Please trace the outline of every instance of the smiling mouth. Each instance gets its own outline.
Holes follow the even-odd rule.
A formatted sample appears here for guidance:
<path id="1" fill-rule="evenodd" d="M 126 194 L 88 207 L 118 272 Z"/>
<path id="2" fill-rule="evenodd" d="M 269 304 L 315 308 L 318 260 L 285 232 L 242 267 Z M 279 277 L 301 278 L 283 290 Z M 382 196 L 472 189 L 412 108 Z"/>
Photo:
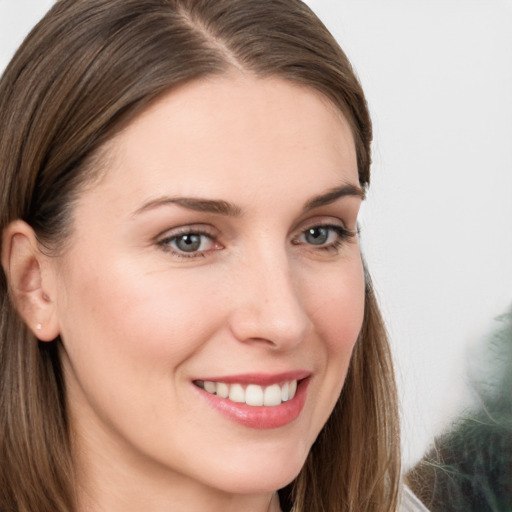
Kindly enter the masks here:
<path id="1" fill-rule="evenodd" d="M 298 380 L 292 380 L 284 382 L 280 384 L 274 384 L 267 386 L 262 386 L 255 384 L 250 384 L 246 385 L 239 383 L 231 383 L 195 380 L 194 384 L 209 393 L 226 399 L 235 403 L 244 403 L 250 406 L 277 406 L 294 398 L 297 388 Z"/>

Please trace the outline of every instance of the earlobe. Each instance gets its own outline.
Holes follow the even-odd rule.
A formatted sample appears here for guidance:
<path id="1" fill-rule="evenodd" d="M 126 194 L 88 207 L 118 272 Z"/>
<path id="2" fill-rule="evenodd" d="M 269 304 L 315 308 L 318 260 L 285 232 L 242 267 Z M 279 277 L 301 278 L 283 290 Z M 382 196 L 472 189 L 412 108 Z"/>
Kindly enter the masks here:
<path id="1" fill-rule="evenodd" d="M 56 314 L 51 277 L 46 271 L 48 256 L 41 252 L 33 229 L 26 223 L 18 220 L 12 223 L 4 230 L 2 244 L 2 265 L 7 278 L 9 291 L 15 306 L 20 315 L 39 340 L 44 341 L 51 341 L 59 335 L 59 328 Z"/>

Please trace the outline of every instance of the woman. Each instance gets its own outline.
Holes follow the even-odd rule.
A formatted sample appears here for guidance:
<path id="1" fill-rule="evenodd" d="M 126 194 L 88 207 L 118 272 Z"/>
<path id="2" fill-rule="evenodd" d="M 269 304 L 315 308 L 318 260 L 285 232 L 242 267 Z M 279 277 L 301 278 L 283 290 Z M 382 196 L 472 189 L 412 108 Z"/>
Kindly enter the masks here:
<path id="1" fill-rule="evenodd" d="M 398 507 L 399 446 L 395 390 L 388 346 L 368 274 L 364 272 L 357 239 L 357 213 L 369 180 L 371 125 L 363 92 L 343 52 L 314 14 L 298 0 L 60 0 L 31 33 L 8 66 L 0 85 L 2 197 L 1 451 L 0 510 L 32 511 L 115 510 L 392 511 Z"/>

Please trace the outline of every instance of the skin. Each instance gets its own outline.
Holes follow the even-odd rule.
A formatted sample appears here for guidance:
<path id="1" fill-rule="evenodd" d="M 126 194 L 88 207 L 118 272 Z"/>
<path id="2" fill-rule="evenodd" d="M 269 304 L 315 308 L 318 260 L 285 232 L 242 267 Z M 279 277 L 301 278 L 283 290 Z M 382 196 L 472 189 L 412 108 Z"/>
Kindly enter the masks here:
<path id="1" fill-rule="evenodd" d="M 364 308 L 364 280 L 357 236 L 342 237 L 330 226 L 326 244 L 316 245 L 304 233 L 315 226 L 332 225 L 355 231 L 361 197 L 350 195 L 306 211 L 304 204 L 346 183 L 358 187 L 355 147 L 349 125 L 337 109 L 316 92 L 278 79 L 257 79 L 242 73 L 190 83 L 165 95 L 107 144 L 102 178 L 81 193 L 74 209 L 74 231 L 63 253 L 49 259 L 39 255 L 43 286 L 52 311 L 38 335 L 42 339 L 60 334 L 79 487 L 80 510 L 122 512 L 280 510 L 274 491 L 289 483 L 299 473 L 310 448 L 332 410 L 343 385 L 350 357 L 361 327 Z M 299 418 L 282 427 L 264 430 L 243 426 L 220 414 L 205 401 L 192 381 L 202 377 L 251 373 L 270 374 L 303 369 L 311 374 L 305 405 Z M 237 215 L 197 211 L 175 204 L 147 205 L 163 197 L 201 197 L 235 204 Z M 175 236 L 183 229 L 202 233 L 200 251 L 181 254 Z"/>

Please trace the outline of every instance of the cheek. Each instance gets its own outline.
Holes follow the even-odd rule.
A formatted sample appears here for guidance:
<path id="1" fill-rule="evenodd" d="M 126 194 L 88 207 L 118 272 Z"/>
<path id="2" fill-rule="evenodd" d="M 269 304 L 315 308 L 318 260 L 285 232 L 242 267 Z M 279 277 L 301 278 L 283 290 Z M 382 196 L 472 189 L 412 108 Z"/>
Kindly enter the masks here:
<path id="1" fill-rule="evenodd" d="M 111 371 L 109 366 L 119 373 L 125 368 L 137 375 L 149 367 L 141 363 L 154 364 L 154 377 L 167 372 L 191 356 L 218 326 L 222 312 L 217 308 L 213 309 L 204 303 L 207 297 L 211 302 L 211 293 L 204 293 L 195 286 L 187 286 L 188 282 L 173 275 L 171 280 L 164 272 L 155 272 L 151 274 L 136 272 L 132 265 L 120 262 L 113 268 L 106 267 L 90 268 L 86 272 L 67 277 L 62 332 L 66 347 L 71 356 L 82 359 L 93 368 Z"/>
<path id="2" fill-rule="evenodd" d="M 303 297 L 307 298 L 306 306 L 315 330 L 315 346 L 311 353 L 317 370 L 317 378 L 312 381 L 310 388 L 312 399 L 309 404 L 311 417 L 310 430 L 304 437 L 310 443 L 305 445 L 307 452 L 331 414 L 343 387 L 354 347 L 361 329 L 364 315 L 364 274 L 359 254 L 354 252 L 354 257 L 345 259 L 335 269 L 331 268 L 324 273 L 316 273 L 316 279 L 312 279 L 312 272 L 306 283 L 308 288 L 303 291 Z"/>
<path id="3" fill-rule="evenodd" d="M 327 350 L 331 356 L 338 354 L 343 357 L 343 363 L 352 350 L 361 329 L 364 313 L 364 291 L 365 287 L 363 270 L 361 261 L 359 257 L 346 262 L 342 272 L 332 272 L 323 280 L 322 287 L 315 290 L 311 288 L 309 296 L 309 310 L 317 332 L 325 344 Z"/>
<path id="4" fill-rule="evenodd" d="M 68 280 L 65 326 L 62 333 L 65 350 L 64 367 L 68 396 L 73 405 L 70 410 L 78 429 L 92 421 L 92 429 L 96 428 L 98 418 L 118 435 L 138 446 L 153 446 L 153 439 L 165 439 L 163 432 L 173 432 L 173 415 L 179 413 L 187 417 L 193 414 L 185 395 L 176 394 L 176 390 L 182 389 L 189 361 L 200 352 L 218 327 L 222 313 L 217 309 L 207 308 L 202 296 L 211 297 L 211 294 L 197 294 L 197 287 L 187 287 L 185 282 L 173 276 L 172 282 L 165 273 L 141 274 L 128 265 L 118 265 L 108 271 L 94 270 Z M 148 417 L 154 426 L 148 429 Z"/>

